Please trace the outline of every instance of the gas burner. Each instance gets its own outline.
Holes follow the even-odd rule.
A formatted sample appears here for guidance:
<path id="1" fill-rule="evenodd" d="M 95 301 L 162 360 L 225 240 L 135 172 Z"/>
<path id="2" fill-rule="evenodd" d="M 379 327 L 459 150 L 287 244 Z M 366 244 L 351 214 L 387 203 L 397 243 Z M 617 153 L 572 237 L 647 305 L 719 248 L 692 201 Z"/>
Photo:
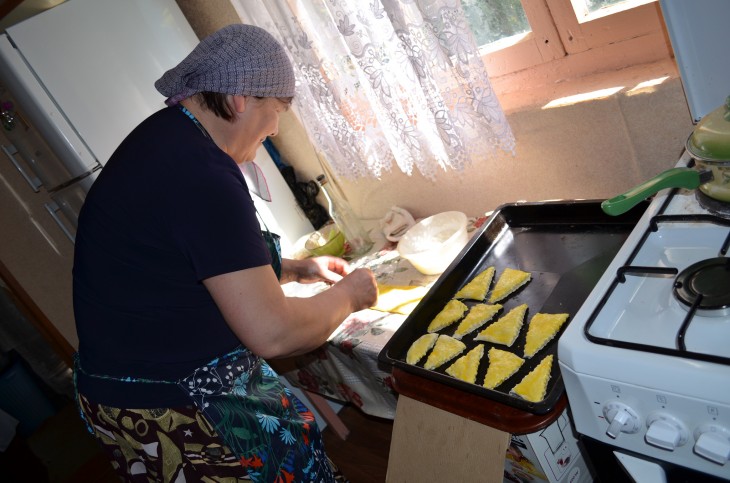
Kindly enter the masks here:
<path id="1" fill-rule="evenodd" d="M 690 307 L 697 306 L 698 313 L 709 316 L 724 316 L 730 314 L 730 258 L 724 257 L 717 257 L 700 261 L 689 266 L 680 273 L 676 278 L 674 286 L 674 292 L 680 302 Z"/>
<path id="2" fill-rule="evenodd" d="M 696 189 L 695 196 L 700 205 L 711 213 L 726 219 L 730 219 L 730 202 L 725 202 L 717 200 L 707 195 L 698 189 Z"/>

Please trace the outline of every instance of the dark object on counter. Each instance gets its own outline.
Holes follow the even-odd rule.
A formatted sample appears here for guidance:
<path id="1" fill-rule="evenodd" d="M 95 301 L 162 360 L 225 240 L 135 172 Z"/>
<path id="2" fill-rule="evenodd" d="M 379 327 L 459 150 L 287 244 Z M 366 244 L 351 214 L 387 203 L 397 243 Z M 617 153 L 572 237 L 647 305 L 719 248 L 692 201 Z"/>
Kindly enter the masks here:
<path id="1" fill-rule="evenodd" d="M 317 230 L 327 223 L 331 219 L 326 209 L 317 203 L 316 197 L 319 192 L 319 188 L 316 182 L 312 181 L 306 182 L 298 182 L 293 167 L 283 162 L 278 150 L 274 145 L 270 138 L 267 137 L 263 144 L 265 148 L 279 170 L 294 196 L 297 203 L 303 211 L 315 230 Z"/>
<path id="2" fill-rule="evenodd" d="M 313 180 L 306 183 L 299 182 L 293 168 L 282 161 L 278 150 L 269 137 L 264 140 L 264 147 L 271 158 L 289 187 L 295 199 L 314 229 L 319 230 L 330 219 L 326 209 L 316 201 L 317 195 L 319 192 L 319 187 Z"/>
<path id="3" fill-rule="evenodd" d="M 317 203 L 316 197 L 319 192 L 319 188 L 316 182 L 310 181 L 306 183 L 297 181 L 293 168 L 290 166 L 284 166 L 279 168 L 286 182 L 290 188 L 298 204 L 302 209 L 315 230 L 319 229 L 329 221 L 330 217 L 327 211 L 324 207 Z"/>
<path id="4" fill-rule="evenodd" d="M 568 313 L 571 321 L 648 206 L 648 202 L 642 202 L 637 209 L 618 217 L 606 215 L 601 209 L 599 200 L 580 201 L 506 204 L 497 209 L 487 223 L 482 226 L 387 343 L 379 355 L 379 361 L 418 376 L 535 414 L 544 414 L 552 410 L 565 391 L 557 360 L 557 340 L 566 326 L 540 351 L 525 362 L 519 370 L 494 390 L 486 389 L 481 385 L 488 366 L 487 352 L 492 347 L 510 351 L 522 358 L 529 319 L 537 313 Z M 495 266 L 497 276 L 508 267 L 530 272 L 532 280 L 502 302 L 501 316 L 520 304 L 528 304 L 528 311 L 520 335 L 511 347 L 473 340 L 476 332 L 461 339 L 467 346 L 465 353 L 480 343 L 485 343 L 485 354 L 481 361 L 475 384 L 470 384 L 447 375 L 444 371 L 454 360 L 432 371 L 422 368 L 423 360 L 417 365 L 406 364 L 405 360 L 407 351 L 413 341 L 427 331 L 428 324 L 465 283 L 489 266 Z M 555 354 L 545 399 L 535 404 L 509 394 L 510 390 L 548 354 Z M 454 324 L 438 333 L 451 335 L 458 324 Z M 464 300 L 469 308 L 478 302 Z"/>

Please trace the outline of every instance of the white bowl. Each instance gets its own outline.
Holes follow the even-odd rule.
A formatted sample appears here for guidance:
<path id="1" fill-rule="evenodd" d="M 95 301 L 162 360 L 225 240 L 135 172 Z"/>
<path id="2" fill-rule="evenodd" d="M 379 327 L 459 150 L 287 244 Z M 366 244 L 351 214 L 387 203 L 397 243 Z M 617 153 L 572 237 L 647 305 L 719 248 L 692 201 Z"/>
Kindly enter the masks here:
<path id="1" fill-rule="evenodd" d="M 465 213 L 454 211 L 440 213 L 424 219 L 414 225 L 403 235 L 398 244 L 398 249 L 400 256 L 406 259 L 420 272 L 426 275 L 432 275 L 441 274 L 445 270 L 466 244 L 468 240 L 467 229 L 467 218 Z"/>

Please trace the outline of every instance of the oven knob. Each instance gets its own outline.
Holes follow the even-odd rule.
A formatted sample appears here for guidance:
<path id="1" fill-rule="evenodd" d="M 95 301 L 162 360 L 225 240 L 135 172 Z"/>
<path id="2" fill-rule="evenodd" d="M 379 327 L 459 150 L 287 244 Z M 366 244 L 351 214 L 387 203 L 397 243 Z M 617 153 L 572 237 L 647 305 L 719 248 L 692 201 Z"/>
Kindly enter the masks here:
<path id="1" fill-rule="evenodd" d="M 689 437 L 689 432 L 686 426 L 677 418 L 667 413 L 661 412 L 652 412 L 647 418 L 647 424 L 648 428 L 645 439 L 648 444 L 667 450 L 672 451 L 676 448 L 685 444 Z"/>
<path id="2" fill-rule="evenodd" d="M 639 430 L 639 418 L 636 412 L 629 406 L 621 402 L 611 401 L 603 405 L 603 413 L 604 417 L 609 424 L 606 434 L 610 437 L 616 439 L 621 432 L 632 434 Z"/>
<path id="3" fill-rule="evenodd" d="M 718 464 L 723 465 L 730 459 L 730 430 L 716 425 L 707 424 L 699 427 L 695 430 L 694 434 L 696 441 L 694 448 L 694 452 L 700 456 L 713 462 Z"/>

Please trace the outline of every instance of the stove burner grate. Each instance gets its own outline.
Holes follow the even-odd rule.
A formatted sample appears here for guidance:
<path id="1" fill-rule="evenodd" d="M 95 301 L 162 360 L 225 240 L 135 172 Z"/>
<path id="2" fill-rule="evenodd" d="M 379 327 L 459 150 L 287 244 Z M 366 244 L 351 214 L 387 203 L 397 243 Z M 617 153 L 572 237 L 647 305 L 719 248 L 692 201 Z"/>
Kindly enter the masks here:
<path id="1" fill-rule="evenodd" d="M 725 317 L 730 314 L 730 259 L 726 255 L 730 249 L 730 231 L 717 252 L 720 256 L 699 262 L 682 270 L 683 277 L 679 278 L 678 269 L 674 267 L 648 266 L 633 263 L 650 236 L 658 231 L 663 224 L 701 222 L 730 227 L 730 217 L 726 218 L 709 214 L 665 214 L 668 203 L 665 203 L 660 212 L 649 220 L 643 235 L 634 248 L 626 263 L 617 269 L 615 278 L 594 308 L 583 328 L 583 332 L 586 338 L 593 343 L 633 350 L 706 361 L 730 366 L 730 357 L 687 349 L 685 341 L 689 327 L 696 316 L 717 317 Z M 680 307 L 688 306 L 686 316 L 675 334 L 675 348 L 657 345 L 647 342 L 629 341 L 593 333 L 592 328 L 620 284 L 626 283 L 628 274 L 649 277 L 671 276 L 674 280 L 671 286 Z M 697 278 L 695 265 L 708 263 L 713 261 L 714 268 Z M 683 301 L 677 293 L 681 287 L 688 293 Z"/>
<path id="2" fill-rule="evenodd" d="M 707 195 L 698 189 L 695 193 L 695 196 L 700 205 L 711 213 L 725 219 L 730 219 L 730 203 L 718 200 L 715 199 Z"/>
<path id="3" fill-rule="evenodd" d="M 679 301 L 690 307 L 695 307 L 705 315 L 714 315 L 723 316 L 730 313 L 730 258 L 724 257 L 717 257 L 700 261 L 691 265 L 678 274 L 675 280 L 674 287 L 674 292 Z"/>

